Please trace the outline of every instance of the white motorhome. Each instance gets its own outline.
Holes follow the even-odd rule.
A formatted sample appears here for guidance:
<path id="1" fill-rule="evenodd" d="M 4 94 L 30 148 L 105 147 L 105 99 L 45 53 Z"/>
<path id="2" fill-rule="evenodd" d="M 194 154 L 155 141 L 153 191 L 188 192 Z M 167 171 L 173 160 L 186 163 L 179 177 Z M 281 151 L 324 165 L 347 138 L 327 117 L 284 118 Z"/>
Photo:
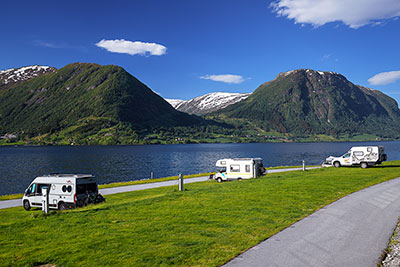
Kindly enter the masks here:
<path id="1" fill-rule="evenodd" d="M 382 162 L 387 160 L 387 156 L 384 152 L 384 146 L 359 146 L 357 147 L 352 147 L 348 152 L 343 155 L 339 157 L 331 156 L 327 158 L 323 164 L 323 166 L 335 166 L 333 167 L 350 166 L 359 165 L 363 168 L 367 168 L 368 166 L 372 166 L 376 164 L 381 164 Z"/>
<path id="2" fill-rule="evenodd" d="M 219 182 L 236 179 L 240 180 L 241 179 L 246 179 L 259 177 L 263 174 L 265 170 L 263 166 L 262 158 L 233 158 L 231 159 L 221 159 L 216 162 L 216 166 L 221 168 L 219 172 L 212 177 Z"/>
<path id="3" fill-rule="evenodd" d="M 98 194 L 98 187 L 93 175 L 77 174 L 53 174 L 49 175 L 41 176 L 34 179 L 26 190 L 22 199 L 23 206 L 25 210 L 30 210 L 31 207 L 42 207 L 42 200 L 43 196 L 42 192 L 43 188 L 48 188 L 49 204 L 49 209 L 55 209 L 64 210 L 68 208 L 74 208 L 87 204 L 91 196 L 99 197 L 103 200 L 102 196 Z"/>

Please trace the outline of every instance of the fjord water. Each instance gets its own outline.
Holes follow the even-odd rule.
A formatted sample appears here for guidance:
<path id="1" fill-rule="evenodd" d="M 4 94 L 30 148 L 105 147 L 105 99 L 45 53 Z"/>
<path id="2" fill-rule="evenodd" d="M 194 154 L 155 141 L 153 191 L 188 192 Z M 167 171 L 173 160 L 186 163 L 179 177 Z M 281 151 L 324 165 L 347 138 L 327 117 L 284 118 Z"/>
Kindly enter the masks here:
<path id="1" fill-rule="evenodd" d="M 400 141 L 392 141 L 390 142 L 346 142 L 324 143 L 263 143 L 241 144 L 197 144 L 163 145 L 118 146 L 42 146 L 0 147 L 0 195 L 18 193 L 22 193 L 34 177 L 45 174 L 54 173 L 75 173 L 94 174 L 99 184 L 123 181 L 137 180 L 151 177 L 149 173 L 154 172 L 154 178 L 177 175 L 182 172 L 183 175 L 216 171 L 215 163 L 218 159 L 225 158 L 248 157 L 262 157 L 266 166 L 284 166 L 301 165 L 302 159 L 306 160 L 307 165 L 319 165 L 322 160 L 331 155 L 341 155 L 353 146 L 366 145 L 383 145 L 389 160 L 400 160 Z"/>

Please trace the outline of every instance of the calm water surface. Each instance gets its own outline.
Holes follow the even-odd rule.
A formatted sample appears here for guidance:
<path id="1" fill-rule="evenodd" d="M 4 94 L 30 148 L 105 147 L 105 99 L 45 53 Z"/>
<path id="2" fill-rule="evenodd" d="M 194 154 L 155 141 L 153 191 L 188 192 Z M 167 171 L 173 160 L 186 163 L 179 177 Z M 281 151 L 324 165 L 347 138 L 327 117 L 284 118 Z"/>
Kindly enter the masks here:
<path id="1" fill-rule="evenodd" d="M 73 147 L 68 146 L 52 147 L 0 147 L 0 195 L 18 193 L 23 192 L 34 177 L 45 174 L 54 173 L 84 173 L 94 174 L 99 184 L 121 181 L 136 180 L 150 177 L 150 172 L 154 172 L 154 178 L 176 175 L 180 173 L 189 174 L 216 171 L 215 162 L 222 158 L 247 157 L 262 157 L 266 166 L 301 165 L 301 161 L 305 159 L 308 165 L 320 164 L 323 159 L 330 155 L 341 155 L 353 146 L 362 145 L 384 145 L 389 160 L 400 160 L 400 141 L 391 142 L 367 142 L 317 143 L 274 143 L 240 144 L 203 144 L 169 145 L 119 146 L 95 146 Z"/>

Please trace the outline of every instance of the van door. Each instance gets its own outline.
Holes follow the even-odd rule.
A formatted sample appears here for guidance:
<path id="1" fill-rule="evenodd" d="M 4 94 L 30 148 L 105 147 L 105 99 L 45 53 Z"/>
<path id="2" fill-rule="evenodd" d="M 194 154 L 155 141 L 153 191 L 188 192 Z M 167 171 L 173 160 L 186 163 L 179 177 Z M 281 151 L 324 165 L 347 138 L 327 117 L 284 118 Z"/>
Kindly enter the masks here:
<path id="1" fill-rule="evenodd" d="M 30 189 L 31 187 L 30 194 L 26 196 L 28 196 L 32 207 L 41 207 L 42 205 L 42 197 L 43 197 L 42 193 L 42 189 L 45 187 L 50 189 L 51 184 L 42 184 L 36 183 L 31 185 Z M 28 194 L 28 191 L 27 192 Z"/>
<path id="2" fill-rule="evenodd" d="M 341 165 L 346 166 L 351 166 L 352 164 L 351 159 L 350 155 L 351 157 L 351 153 L 347 152 L 349 153 L 344 154 L 342 157 L 343 163 L 342 161 Z"/>

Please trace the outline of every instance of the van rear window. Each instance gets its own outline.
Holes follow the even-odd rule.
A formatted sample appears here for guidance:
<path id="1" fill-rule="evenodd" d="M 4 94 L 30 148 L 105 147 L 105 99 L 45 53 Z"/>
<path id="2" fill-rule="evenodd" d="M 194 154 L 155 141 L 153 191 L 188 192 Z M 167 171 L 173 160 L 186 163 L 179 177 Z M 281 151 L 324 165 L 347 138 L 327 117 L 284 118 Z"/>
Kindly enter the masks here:
<path id="1" fill-rule="evenodd" d="M 88 193 L 95 192 L 96 192 L 97 187 L 96 183 L 90 183 L 88 184 L 78 184 L 77 187 L 77 194 L 84 194 L 88 192 Z"/>

